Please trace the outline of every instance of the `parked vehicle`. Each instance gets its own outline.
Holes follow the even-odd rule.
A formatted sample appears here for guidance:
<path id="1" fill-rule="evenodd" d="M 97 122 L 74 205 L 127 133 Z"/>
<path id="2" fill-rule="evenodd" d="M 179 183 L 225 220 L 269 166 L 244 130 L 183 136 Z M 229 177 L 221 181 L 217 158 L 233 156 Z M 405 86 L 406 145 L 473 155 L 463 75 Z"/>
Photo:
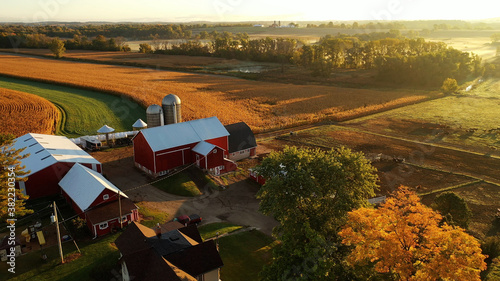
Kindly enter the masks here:
<path id="1" fill-rule="evenodd" d="M 196 224 L 196 225 L 202 221 L 202 217 L 196 214 L 193 214 L 188 216 L 186 215 L 182 215 L 178 217 L 174 218 L 174 221 L 177 221 L 181 223 L 182 224 L 187 225 Z"/>

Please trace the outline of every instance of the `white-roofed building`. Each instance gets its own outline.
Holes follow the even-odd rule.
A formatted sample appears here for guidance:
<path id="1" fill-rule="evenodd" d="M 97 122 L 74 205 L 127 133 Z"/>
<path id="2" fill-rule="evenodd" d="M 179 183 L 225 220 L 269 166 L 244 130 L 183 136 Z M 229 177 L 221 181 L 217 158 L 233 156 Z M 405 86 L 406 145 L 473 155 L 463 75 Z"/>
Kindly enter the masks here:
<path id="1" fill-rule="evenodd" d="M 141 130 L 133 139 L 134 145 L 134 159 L 135 165 L 153 177 L 161 176 L 178 167 L 189 164 L 196 163 L 202 168 L 217 174 L 235 169 L 235 163 L 225 158 L 228 153 L 228 139 L 229 133 L 216 117 L 210 117 L 186 122 L 178 123 Z"/>
<path id="2" fill-rule="evenodd" d="M 132 221 L 138 221 L 138 207 L 121 191 L 99 173 L 80 164 L 75 164 L 58 184 L 62 190 L 63 195 L 72 206 L 75 211 L 82 218 L 86 220 L 88 226 L 96 237 L 108 233 L 114 228 L 120 228 L 120 212 L 119 205 L 121 205 L 122 224 L 126 225 Z M 118 194 L 120 194 L 120 202 L 118 202 Z"/>
<path id="3" fill-rule="evenodd" d="M 15 184 L 19 188 L 32 199 L 61 193 L 58 183 L 71 168 L 75 163 L 79 163 L 100 173 L 102 172 L 102 164 L 87 153 L 66 137 L 59 136 L 29 133 L 14 140 L 13 148 L 18 149 L 25 148 L 21 155 L 29 154 L 29 156 L 21 160 L 21 166 L 25 166 L 24 171 L 30 171 L 27 175 L 28 180 L 25 182 L 19 182 Z"/>

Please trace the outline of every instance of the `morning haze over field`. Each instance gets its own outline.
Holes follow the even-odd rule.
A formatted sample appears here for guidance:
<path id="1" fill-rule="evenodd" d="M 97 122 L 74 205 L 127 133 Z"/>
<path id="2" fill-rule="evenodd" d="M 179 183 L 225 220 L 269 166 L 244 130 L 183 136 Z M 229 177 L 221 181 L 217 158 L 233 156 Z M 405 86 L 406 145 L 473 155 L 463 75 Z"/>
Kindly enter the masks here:
<path id="1" fill-rule="evenodd" d="M 200 280 L 211 281 L 342 280 L 498 280 L 500 273 L 500 23 L 498 1 L 363 0 L 353 1 L 275 1 L 209 0 L 173 1 L 19 0 L 2 3 L 0 25 L 0 280 Z"/>

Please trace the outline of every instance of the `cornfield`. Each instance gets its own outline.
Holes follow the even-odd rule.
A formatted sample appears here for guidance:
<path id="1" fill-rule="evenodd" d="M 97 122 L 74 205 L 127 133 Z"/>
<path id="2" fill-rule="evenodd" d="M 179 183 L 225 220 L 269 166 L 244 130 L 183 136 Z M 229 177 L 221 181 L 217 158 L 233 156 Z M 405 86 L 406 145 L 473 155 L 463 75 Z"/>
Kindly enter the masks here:
<path id="1" fill-rule="evenodd" d="M 254 81 L 222 76 L 187 73 L 140 68 L 60 61 L 4 54 L 0 56 L 0 65 L 9 67 L 0 67 L 0 74 L 100 91 L 131 98 L 144 107 L 154 104 L 161 104 L 162 97 L 173 92 L 181 98 L 183 119 L 188 120 L 217 116 L 224 125 L 242 121 L 248 124 L 257 132 L 324 120 L 342 120 L 415 102 L 430 97 L 426 92 L 345 88 L 316 85 L 297 85 Z"/>
<path id="2" fill-rule="evenodd" d="M 55 132 L 57 123 L 60 114 L 57 108 L 50 102 L 38 96 L 8 89 L 0 88 L 0 127 L 2 132 L 8 132 L 13 134 L 17 137 L 29 133 L 37 133 L 50 134 Z"/>

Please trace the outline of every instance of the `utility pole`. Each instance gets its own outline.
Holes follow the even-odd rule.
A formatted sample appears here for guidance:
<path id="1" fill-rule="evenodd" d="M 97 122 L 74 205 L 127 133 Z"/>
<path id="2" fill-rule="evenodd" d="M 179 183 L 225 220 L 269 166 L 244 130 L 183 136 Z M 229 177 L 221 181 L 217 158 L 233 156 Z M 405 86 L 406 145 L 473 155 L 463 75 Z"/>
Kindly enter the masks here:
<path id="1" fill-rule="evenodd" d="M 122 229 L 123 228 L 122 215 L 121 201 L 120 190 L 118 192 L 119 201 L 118 199 L 119 203 L 119 213 L 120 229 Z"/>
<path id="2" fill-rule="evenodd" d="M 55 223 L 56 225 L 57 234 L 59 250 L 60 255 L 61 259 L 61 263 L 64 263 L 62 247 L 61 239 L 60 234 L 59 224 L 58 219 L 56 207 L 56 203 L 57 202 L 53 201 Z"/>

